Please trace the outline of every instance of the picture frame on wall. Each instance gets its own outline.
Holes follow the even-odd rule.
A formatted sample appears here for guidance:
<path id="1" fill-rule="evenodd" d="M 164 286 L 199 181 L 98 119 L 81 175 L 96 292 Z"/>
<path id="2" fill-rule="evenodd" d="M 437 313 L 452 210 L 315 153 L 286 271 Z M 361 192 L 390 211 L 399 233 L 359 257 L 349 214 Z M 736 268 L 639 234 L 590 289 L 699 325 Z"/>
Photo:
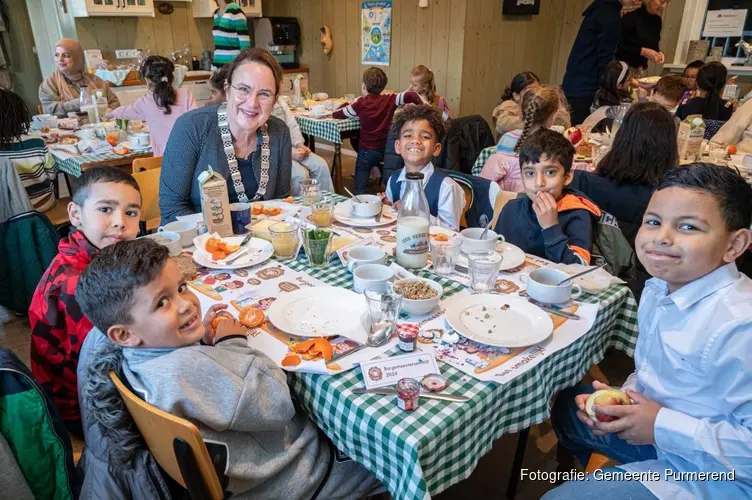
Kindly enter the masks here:
<path id="1" fill-rule="evenodd" d="M 502 0 L 502 13 L 505 15 L 538 15 L 540 12 L 540 0 Z"/>

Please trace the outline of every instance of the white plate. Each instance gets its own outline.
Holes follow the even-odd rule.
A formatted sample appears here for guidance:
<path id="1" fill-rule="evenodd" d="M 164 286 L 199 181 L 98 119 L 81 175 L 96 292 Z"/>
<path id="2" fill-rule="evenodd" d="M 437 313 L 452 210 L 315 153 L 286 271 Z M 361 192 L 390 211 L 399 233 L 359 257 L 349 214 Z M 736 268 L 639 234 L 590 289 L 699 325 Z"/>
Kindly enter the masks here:
<path id="1" fill-rule="evenodd" d="M 250 242 L 246 245 L 249 249 L 245 255 L 241 256 L 235 261 L 229 265 L 213 261 L 211 255 L 197 245 L 192 257 L 196 263 L 210 269 L 240 269 L 257 265 L 266 261 L 273 255 L 274 251 L 270 242 L 257 238 L 251 238 Z M 235 236 L 223 238 L 229 245 L 240 245 L 246 236 Z M 232 253 L 227 259 L 233 259 Z"/>
<path id="2" fill-rule="evenodd" d="M 289 216 L 296 216 L 299 212 L 300 208 L 292 204 L 280 201 L 261 201 L 259 202 L 253 202 L 252 205 L 261 204 L 265 208 L 280 208 L 282 211 L 277 216 L 271 216 L 262 214 L 258 215 L 252 215 L 253 221 L 267 219 L 283 221 Z"/>
<path id="3" fill-rule="evenodd" d="M 546 340 L 553 333 L 553 321 L 546 312 L 522 298 L 510 295 L 478 294 L 478 295 L 457 295 L 449 301 L 446 311 L 446 321 L 455 331 L 469 339 L 491 346 L 512 348 L 530 346 Z M 509 305 L 508 309 L 502 311 L 502 305 Z M 487 313 L 490 318 L 484 318 Z"/>
<path id="4" fill-rule="evenodd" d="M 496 251 L 502 254 L 502 260 L 500 270 L 504 271 L 521 266 L 525 261 L 525 253 L 520 248 L 508 243 L 501 244 L 497 244 Z M 458 258 L 457 265 L 466 268 L 469 266 L 468 262 L 467 255 L 461 252 Z"/>
<path id="5" fill-rule="evenodd" d="M 363 296 L 342 288 L 332 287 L 302 288 L 281 296 L 274 302 L 267 312 L 267 317 L 275 327 L 289 334 L 307 337 L 315 337 L 339 335 L 350 338 L 359 342 L 366 342 L 367 333 L 361 319 L 367 312 L 366 300 Z"/>
<path id="6" fill-rule="evenodd" d="M 397 213 L 391 207 L 384 205 L 382 209 L 382 217 L 380 222 L 377 222 L 375 218 L 362 218 L 351 216 L 351 199 L 335 205 L 334 216 L 335 220 L 343 224 L 355 227 L 379 227 L 395 223 L 397 219 Z"/>
<path id="7" fill-rule="evenodd" d="M 125 147 L 131 150 L 132 151 L 139 151 L 146 150 L 151 148 L 151 144 L 150 144 L 143 146 L 137 146 L 133 145 L 130 141 L 124 141 L 117 146 L 120 147 Z"/>

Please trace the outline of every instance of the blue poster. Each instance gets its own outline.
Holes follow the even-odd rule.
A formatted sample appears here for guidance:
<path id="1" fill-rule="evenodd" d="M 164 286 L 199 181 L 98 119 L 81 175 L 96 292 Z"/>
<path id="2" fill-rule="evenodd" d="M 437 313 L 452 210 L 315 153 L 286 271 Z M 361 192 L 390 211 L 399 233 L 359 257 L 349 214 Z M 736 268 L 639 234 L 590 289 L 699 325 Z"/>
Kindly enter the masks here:
<path id="1" fill-rule="evenodd" d="M 390 66 L 392 0 L 381 0 L 379 1 L 366 1 L 362 2 L 362 20 L 361 24 L 362 44 L 362 64 L 367 65 Z"/>

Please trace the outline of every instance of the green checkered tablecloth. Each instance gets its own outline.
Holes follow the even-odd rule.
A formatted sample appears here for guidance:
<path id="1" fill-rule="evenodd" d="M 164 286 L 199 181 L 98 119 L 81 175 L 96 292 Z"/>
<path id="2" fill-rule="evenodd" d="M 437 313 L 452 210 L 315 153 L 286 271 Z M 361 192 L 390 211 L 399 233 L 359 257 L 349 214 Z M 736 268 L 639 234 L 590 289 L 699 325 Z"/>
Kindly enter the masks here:
<path id="1" fill-rule="evenodd" d="M 331 118 L 323 119 L 315 119 L 298 115 L 294 116 L 303 134 L 309 135 L 338 144 L 342 144 L 341 132 L 359 130 L 360 128 L 360 123 L 358 118 L 351 118 L 340 120 Z"/>
<path id="2" fill-rule="evenodd" d="M 130 155 L 118 155 L 114 153 L 105 153 L 85 155 L 70 157 L 64 159 L 56 155 L 55 149 L 50 149 L 50 153 L 55 157 L 59 170 L 74 177 L 80 177 L 81 173 L 81 166 L 85 164 L 100 162 L 116 159 L 123 159 L 138 154 L 151 153 L 153 149 L 149 148 Z"/>
<path id="3" fill-rule="evenodd" d="M 491 155 L 495 153 L 496 149 L 496 146 L 490 146 L 492 147 L 485 148 L 481 151 L 476 161 L 473 166 L 471 173 L 476 176 L 479 176 L 486 162 Z"/>
<path id="4" fill-rule="evenodd" d="M 544 359 L 541 363 L 509 383 L 501 385 L 479 381 L 446 364 L 441 364 L 442 374 L 449 379 L 447 393 L 470 396 L 470 402 L 460 404 L 422 399 L 420 409 L 410 414 L 398 409 L 394 397 L 378 395 L 354 395 L 352 389 L 365 386 L 359 369 L 336 375 L 290 374 L 291 387 L 312 418 L 338 448 L 374 473 L 396 499 L 425 499 L 468 477 L 481 457 L 492 449 L 494 441 L 504 434 L 517 432 L 549 418 L 549 401 L 558 390 L 576 384 L 592 365 L 602 360 L 607 348 L 616 347 L 632 356 L 637 340 L 637 304 L 627 288 L 618 285 L 597 296 L 584 295 L 581 300 L 601 304 L 593 328 L 584 336 L 566 348 Z M 324 268 L 312 268 L 302 256 L 297 260 L 280 260 L 286 265 L 298 271 L 305 272 L 330 285 L 352 288 L 352 277 L 340 263 Z M 464 289 L 461 283 L 420 270 L 419 275 L 441 283 L 448 297 Z"/>

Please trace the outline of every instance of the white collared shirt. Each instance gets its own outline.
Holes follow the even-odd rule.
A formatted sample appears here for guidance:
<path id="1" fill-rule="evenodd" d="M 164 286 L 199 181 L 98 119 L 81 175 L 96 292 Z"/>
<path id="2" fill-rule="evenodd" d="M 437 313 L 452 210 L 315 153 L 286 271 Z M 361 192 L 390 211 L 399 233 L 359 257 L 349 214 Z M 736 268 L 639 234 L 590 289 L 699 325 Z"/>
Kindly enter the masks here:
<path id="1" fill-rule="evenodd" d="M 447 176 L 442 182 L 440 188 L 438 206 L 438 217 L 430 216 L 431 224 L 439 226 L 456 231 L 459 229 L 459 225 L 465 204 L 465 198 L 463 190 L 459 184 Z M 424 189 L 434 172 L 434 167 L 431 162 L 420 171 L 424 174 L 423 183 Z M 404 168 L 399 172 L 398 182 L 400 186 L 400 199 L 404 198 L 404 194 L 407 183 L 405 181 L 406 169 Z M 387 179 L 386 195 L 390 202 L 394 204 L 394 197 L 392 193 L 391 183 Z"/>
<path id="2" fill-rule="evenodd" d="M 647 282 L 638 311 L 639 335 L 635 356 L 636 370 L 623 385 L 663 405 L 656 419 L 654 429 L 658 459 L 622 467 L 634 471 L 658 471 L 665 480 L 665 468 L 680 472 L 735 472 L 735 481 L 676 481 L 671 479 L 654 482 L 642 481 L 659 499 L 731 499 L 752 498 L 752 280 L 740 273 L 732 262 L 670 294 L 664 280 L 652 279 Z"/>

